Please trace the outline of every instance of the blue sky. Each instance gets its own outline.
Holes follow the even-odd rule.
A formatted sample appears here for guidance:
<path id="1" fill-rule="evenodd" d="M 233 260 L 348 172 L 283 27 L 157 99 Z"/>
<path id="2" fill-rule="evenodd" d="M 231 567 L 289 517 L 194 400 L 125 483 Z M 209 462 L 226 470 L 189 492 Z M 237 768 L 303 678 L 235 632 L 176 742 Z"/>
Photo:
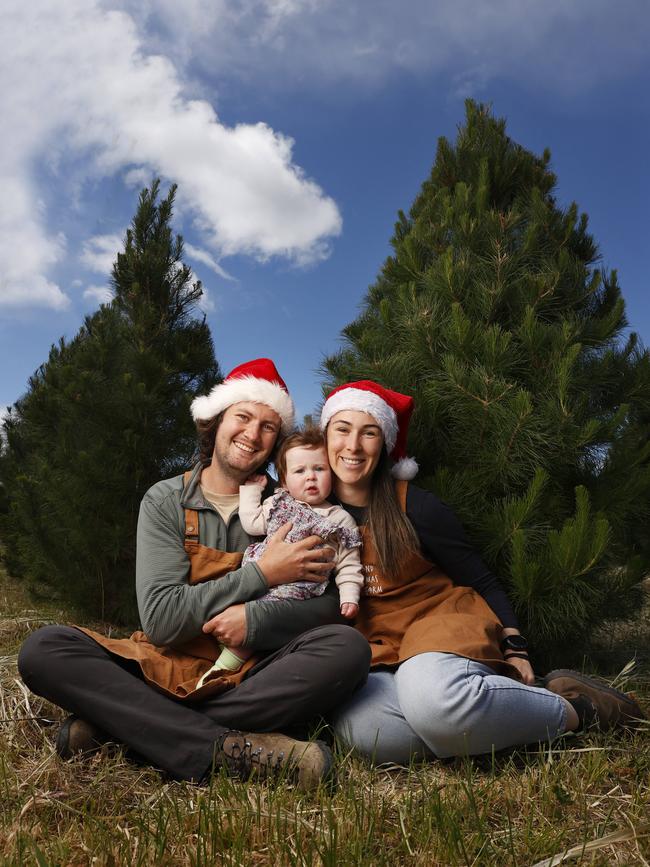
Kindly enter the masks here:
<path id="1" fill-rule="evenodd" d="M 1 107 L 6 131 L 0 143 L 0 174 L 3 184 L 0 242 L 0 411 L 23 394 L 29 377 L 61 335 L 71 337 L 106 294 L 111 263 L 135 207 L 139 188 L 157 175 L 179 184 L 175 226 L 187 240 L 187 260 L 207 290 L 205 309 L 223 371 L 251 357 L 272 356 L 294 394 L 300 414 L 311 411 L 320 398 L 318 370 L 322 357 L 337 348 L 340 330 L 354 318 L 387 253 L 397 209 L 408 209 L 433 162 L 438 135 L 455 136 L 467 95 L 492 104 L 495 115 L 507 117 L 509 135 L 536 153 L 549 146 L 561 204 L 574 200 L 587 212 L 606 267 L 617 267 L 631 327 L 650 344 L 650 311 L 646 301 L 650 187 L 650 7 L 646 0 L 408 0 L 172 0 L 68 0 L 5 1 Z"/>

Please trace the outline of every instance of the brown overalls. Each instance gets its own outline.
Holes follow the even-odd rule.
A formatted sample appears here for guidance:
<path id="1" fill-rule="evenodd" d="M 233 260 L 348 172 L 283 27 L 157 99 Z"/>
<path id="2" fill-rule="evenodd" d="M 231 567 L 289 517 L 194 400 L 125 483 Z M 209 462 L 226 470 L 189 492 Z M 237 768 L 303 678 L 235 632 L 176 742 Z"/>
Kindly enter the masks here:
<path id="1" fill-rule="evenodd" d="M 484 599 L 473 588 L 457 585 L 436 566 L 416 552 L 405 559 L 397 576 L 388 578 L 379 571 L 372 541 L 364 526 L 363 531 L 362 563 L 364 570 L 364 588 L 356 625 L 369 642 L 372 650 L 372 666 L 385 665 L 393 666 L 420 653 L 435 651 L 450 653 L 485 663 L 500 673 L 520 679 L 516 669 L 504 661 L 499 645 L 502 634 L 502 625 Z M 396 491 L 401 510 L 406 512 L 407 481 L 396 481 Z"/>
<path id="2" fill-rule="evenodd" d="M 78 627 L 113 655 L 135 661 L 140 667 L 145 681 L 165 694 L 181 701 L 198 701 L 218 694 L 239 684 L 247 673 L 260 659 L 259 654 L 249 658 L 239 671 L 214 678 L 197 690 L 195 686 L 199 679 L 214 663 L 220 652 L 219 643 L 210 635 L 200 636 L 176 648 L 154 646 L 142 631 L 137 631 L 127 639 L 113 639 L 83 627 Z M 185 530 L 184 547 L 190 561 L 189 584 L 195 584 L 217 579 L 241 566 L 243 552 L 228 553 L 202 545 L 198 541 L 199 517 L 195 510 L 185 508 Z M 185 473 L 186 484 L 190 473 Z"/>

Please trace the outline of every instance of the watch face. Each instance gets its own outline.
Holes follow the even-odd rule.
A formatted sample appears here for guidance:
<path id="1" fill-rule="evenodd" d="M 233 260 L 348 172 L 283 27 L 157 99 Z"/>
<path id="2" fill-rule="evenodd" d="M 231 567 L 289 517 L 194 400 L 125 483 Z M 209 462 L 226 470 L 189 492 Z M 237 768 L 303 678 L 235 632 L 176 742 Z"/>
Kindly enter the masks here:
<path id="1" fill-rule="evenodd" d="M 528 646 L 528 642 L 523 636 L 519 635 L 510 635 L 505 638 L 503 644 L 507 647 L 514 650 L 526 650 Z"/>

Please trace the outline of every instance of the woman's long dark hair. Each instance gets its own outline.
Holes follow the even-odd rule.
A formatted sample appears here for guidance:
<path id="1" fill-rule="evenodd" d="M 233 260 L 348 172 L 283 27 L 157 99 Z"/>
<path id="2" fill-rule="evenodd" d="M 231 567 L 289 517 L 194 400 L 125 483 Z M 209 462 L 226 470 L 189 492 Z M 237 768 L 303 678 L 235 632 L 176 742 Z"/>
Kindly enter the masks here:
<path id="1" fill-rule="evenodd" d="M 374 545 L 380 570 L 388 576 L 396 576 L 408 556 L 419 551 L 420 547 L 419 540 L 415 530 L 411 523 L 400 507 L 395 490 L 395 481 L 390 471 L 390 462 L 384 445 L 378 463 L 373 475 L 367 514 L 366 526 Z"/>

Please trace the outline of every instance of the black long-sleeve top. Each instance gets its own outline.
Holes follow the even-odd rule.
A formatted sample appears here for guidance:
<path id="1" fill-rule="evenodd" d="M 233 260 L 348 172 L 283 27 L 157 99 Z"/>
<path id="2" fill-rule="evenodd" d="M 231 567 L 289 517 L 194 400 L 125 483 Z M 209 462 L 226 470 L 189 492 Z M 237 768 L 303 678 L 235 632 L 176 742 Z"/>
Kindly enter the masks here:
<path id="1" fill-rule="evenodd" d="M 483 597 L 504 627 L 518 628 L 518 622 L 509 599 L 499 580 L 491 571 L 471 544 L 460 522 L 451 508 L 434 494 L 409 484 L 407 489 L 406 514 L 414 527 L 419 538 L 423 556 L 433 562 L 458 585 L 471 587 Z M 365 524 L 366 509 L 340 502 L 341 506 L 349 512 L 359 525 Z M 329 501 L 336 502 L 336 498 L 332 496 Z"/>

